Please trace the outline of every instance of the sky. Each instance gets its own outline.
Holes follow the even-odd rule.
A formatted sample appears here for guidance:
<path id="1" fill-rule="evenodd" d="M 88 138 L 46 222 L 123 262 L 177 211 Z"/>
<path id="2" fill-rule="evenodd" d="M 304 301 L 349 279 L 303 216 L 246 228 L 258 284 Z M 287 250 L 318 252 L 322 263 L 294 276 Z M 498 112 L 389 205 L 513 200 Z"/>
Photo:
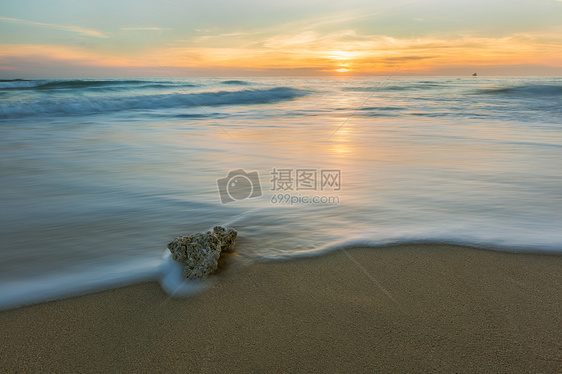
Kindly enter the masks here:
<path id="1" fill-rule="evenodd" d="M 0 4 L 0 79 L 131 77 L 159 77 L 165 73 L 174 76 L 236 77 L 251 76 L 387 75 L 399 69 L 401 75 L 469 75 L 476 71 L 480 75 L 562 75 L 562 0 L 369 0 L 298 0 L 271 1 L 181 0 L 3 0 Z"/>

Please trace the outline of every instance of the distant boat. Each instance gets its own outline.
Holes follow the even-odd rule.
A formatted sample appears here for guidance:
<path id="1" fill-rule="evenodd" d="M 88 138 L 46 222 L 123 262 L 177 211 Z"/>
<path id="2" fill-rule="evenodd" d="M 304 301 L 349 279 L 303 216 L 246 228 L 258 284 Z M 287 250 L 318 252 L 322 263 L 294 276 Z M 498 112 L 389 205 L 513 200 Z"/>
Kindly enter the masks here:
<path id="1" fill-rule="evenodd" d="M 471 75 L 473 76 L 477 76 L 477 73 L 476 72 Z"/>

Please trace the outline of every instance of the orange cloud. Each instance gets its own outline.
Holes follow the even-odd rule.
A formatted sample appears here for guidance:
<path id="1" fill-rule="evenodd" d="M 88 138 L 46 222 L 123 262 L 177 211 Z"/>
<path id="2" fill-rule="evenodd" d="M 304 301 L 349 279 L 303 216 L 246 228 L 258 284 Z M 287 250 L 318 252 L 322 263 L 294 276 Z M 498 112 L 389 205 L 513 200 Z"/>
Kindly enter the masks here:
<path id="1" fill-rule="evenodd" d="M 153 67 L 157 71 L 159 65 L 171 68 L 175 71 L 201 69 L 227 71 L 250 71 L 261 72 L 300 69 L 305 72 L 333 74 L 337 72 L 349 74 L 387 74 L 400 66 L 403 74 L 430 74 L 440 69 L 458 66 L 494 66 L 535 65 L 562 67 L 562 39 L 556 31 L 549 34 L 517 34 L 501 37 L 490 37 L 466 35 L 453 38 L 434 37 L 400 38 L 381 35 L 362 35 L 353 30 L 341 30 L 329 33 L 321 33 L 310 31 L 271 35 L 266 37 L 260 34 L 244 33 L 234 33 L 202 36 L 190 39 L 176 41 L 162 47 L 138 51 L 134 55 L 125 52 L 95 51 L 82 47 L 43 45 L 0 45 L 0 60 L 5 70 L 11 67 L 7 61 L 11 58 L 32 59 L 40 63 L 41 59 L 60 60 L 79 66 L 128 68 L 133 67 Z"/>
<path id="2" fill-rule="evenodd" d="M 271 69 L 305 67 L 328 71 L 343 70 L 369 73 L 378 71 L 386 72 L 401 64 L 411 72 L 427 72 L 439 67 L 462 65 L 494 65 L 543 64 L 562 67 L 562 41 L 559 37 L 550 39 L 548 35 L 517 34 L 498 38 L 466 35 L 455 38 L 399 38 L 377 35 L 358 35 L 354 30 L 345 30 L 332 33 L 322 34 L 311 32 L 273 36 L 262 40 L 247 41 L 247 47 L 216 46 L 212 47 L 204 46 L 188 41 L 183 42 L 184 46 L 175 45 L 151 51 L 161 65 L 180 67 L 211 66 Z"/>
<path id="3" fill-rule="evenodd" d="M 0 46 L 0 62 L 13 58 L 34 60 L 39 62 L 43 59 L 58 60 L 74 63 L 78 65 L 89 66 L 124 67 L 138 65 L 134 59 L 115 55 L 93 52 L 83 48 L 53 45 L 19 44 L 5 44 Z"/>

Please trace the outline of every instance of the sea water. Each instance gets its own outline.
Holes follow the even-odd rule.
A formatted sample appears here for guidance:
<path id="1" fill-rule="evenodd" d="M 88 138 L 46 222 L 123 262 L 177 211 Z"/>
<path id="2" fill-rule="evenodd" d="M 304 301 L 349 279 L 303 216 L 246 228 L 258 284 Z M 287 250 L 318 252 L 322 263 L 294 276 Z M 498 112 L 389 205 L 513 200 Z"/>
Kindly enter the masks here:
<path id="1" fill-rule="evenodd" d="M 253 78 L 236 79 L 170 78 L 90 80 L 0 80 L 0 309 L 154 279 L 163 281 L 164 288 L 172 293 L 180 279 L 165 247 L 176 236 L 207 230 L 216 225 L 229 225 L 239 230 L 236 258 L 249 262 L 316 254 L 352 245 L 378 246 L 399 243 L 426 242 L 460 244 L 504 251 L 562 253 L 562 77 L 403 77 Z"/>

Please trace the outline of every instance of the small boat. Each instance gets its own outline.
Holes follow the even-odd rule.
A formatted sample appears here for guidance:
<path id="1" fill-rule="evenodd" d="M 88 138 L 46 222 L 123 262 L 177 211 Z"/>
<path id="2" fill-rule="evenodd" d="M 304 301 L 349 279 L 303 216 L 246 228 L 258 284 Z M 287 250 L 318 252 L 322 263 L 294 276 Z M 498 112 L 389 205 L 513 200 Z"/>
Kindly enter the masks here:
<path id="1" fill-rule="evenodd" d="M 476 72 L 471 75 L 473 76 L 477 76 L 477 73 Z"/>

